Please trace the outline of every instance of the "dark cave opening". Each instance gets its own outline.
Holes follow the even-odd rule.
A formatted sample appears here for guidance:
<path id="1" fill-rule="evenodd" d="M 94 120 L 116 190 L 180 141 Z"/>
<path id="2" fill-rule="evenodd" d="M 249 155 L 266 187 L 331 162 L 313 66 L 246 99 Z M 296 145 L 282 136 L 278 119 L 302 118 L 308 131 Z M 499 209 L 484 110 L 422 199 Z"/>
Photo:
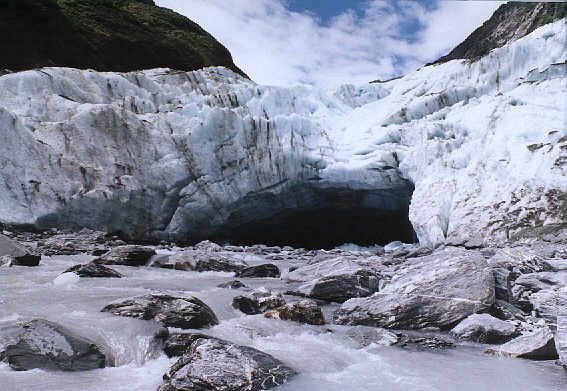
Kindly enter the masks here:
<path id="1" fill-rule="evenodd" d="M 385 189 L 358 189 L 297 185 L 282 192 L 258 194 L 246 197 L 233 207 L 230 216 L 219 230 L 209 237 L 211 240 L 240 245 L 250 245 L 259 244 L 298 247 L 310 249 L 330 249 L 342 244 L 349 243 L 365 246 L 378 244 L 382 245 L 398 240 L 408 244 L 418 241 L 408 217 L 409 205 L 414 186 L 408 182 L 396 187 Z"/>

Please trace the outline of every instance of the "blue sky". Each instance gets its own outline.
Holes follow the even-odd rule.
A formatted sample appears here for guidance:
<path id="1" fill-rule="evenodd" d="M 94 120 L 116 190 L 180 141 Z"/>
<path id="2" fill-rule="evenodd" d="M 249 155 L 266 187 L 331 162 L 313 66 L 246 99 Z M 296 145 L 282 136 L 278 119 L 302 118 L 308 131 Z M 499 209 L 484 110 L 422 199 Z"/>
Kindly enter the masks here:
<path id="1" fill-rule="evenodd" d="M 158 5 L 170 8 L 189 17 L 214 36 L 230 50 L 236 63 L 254 80 L 260 83 L 285 86 L 301 83 L 332 89 L 342 83 L 363 83 L 376 79 L 384 79 L 408 73 L 448 52 L 484 22 L 503 1 L 450 1 L 428 0 L 413 1 L 383 0 L 155 0 Z"/>

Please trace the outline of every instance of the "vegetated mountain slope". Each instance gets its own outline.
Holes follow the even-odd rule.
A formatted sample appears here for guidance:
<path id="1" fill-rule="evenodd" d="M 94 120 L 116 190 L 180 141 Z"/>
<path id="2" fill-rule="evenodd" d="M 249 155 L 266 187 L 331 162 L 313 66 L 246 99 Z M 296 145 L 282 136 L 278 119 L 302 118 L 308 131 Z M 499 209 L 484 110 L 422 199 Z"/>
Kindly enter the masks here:
<path id="1" fill-rule="evenodd" d="M 186 73 L 161 69 L 121 74 L 53 68 L 9 74 L 0 77 L 0 222 L 43 226 L 85 226 L 124 233 L 133 238 L 149 237 L 188 240 L 226 226 L 233 219 L 266 219 L 292 206 L 285 200 L 308 189 L 379 191 L 371 201 L 391 208 L 404 178 L 416 185 L 408 214 L 421 243 L 431 245 L 449 241 L 491 242 L 534 235 L 560 238 L 565 235 L 567 174 L 565 113 L 567 25 L 561 20 L 493 51 L 474 62 L 458 60 L 425 67 L 402 78 L 381 84 L 347 85 L 332 93 L 305 86 L 281 88 L 258 85 L 221 67 Z"/>
<path id="2" fill-rule="evenodd" d="M 482 26 L 478 28 L 448 54 L 433 63 L 441 63 L 456 59 L 466 59 L 475 60 L 485 55 L 491 50 L 502 46 L 512 41 L 520 38 L 532 32 L 537 28 L 560 19 L 567 17 L 567 3 L 563 2 L 548 3 L 522 2 L 509 2 L 499 7 L 491 17 Z"/>
<path id="3" fill-rule="evenodd" d="M 168 9 L 155 6 L 152 0 L 0 0 L 0 68 L 16 71 L 46 66 L 57 66 L 104 71 L 128 71 L 161 67 L 189 71 L 209 66 L 223 66 L 243 75 L 234 63 L 228 50 L 194 22 Z"/>

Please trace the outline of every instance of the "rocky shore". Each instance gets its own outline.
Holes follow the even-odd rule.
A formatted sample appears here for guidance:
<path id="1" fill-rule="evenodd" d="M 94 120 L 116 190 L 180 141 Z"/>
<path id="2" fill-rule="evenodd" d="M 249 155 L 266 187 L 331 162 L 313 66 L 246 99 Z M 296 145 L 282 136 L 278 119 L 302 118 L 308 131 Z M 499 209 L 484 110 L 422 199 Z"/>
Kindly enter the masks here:
<path id="1" fill-rule="evenodd" d="M 567 246 L 561 243 L 529 242 L 490 248 L 469 248 L 447 245 L 433 249 L 400 243 L 365 249 L 308 250 L 299 248 L 268 246 L 224 246 L 206 241 L 191 247 L 180 248 L 169 244 L 146 246 L 125 243 L 114 237 L 86 229 L 76 232 L 54 230 L 38 233 L 4 231 L 0 238 L 3 273 L 9 274 L 14 268 L 35 266 L 39 270 L 59 254 L 88 254 L 90 261 L 60 271 L 59 279 L 95 279 L 102 284 L 109 279 L 129 279 L 122 271 L 142 268 L 146 270 L 169 269 L 174 273 L 220 274 L 227 277 L 217 290 L 241 316 L 262 316 L 268 320 L 320 328 L 320 333 L 334 333 L 336 327 L 346 327 L 349 338 L 361 346 L 375 344 L 422 351 L 442 351 L 460 346 L 474 346 L 489 355 L 537 360 L 552 360 L 567 368 L 567 306 Z M 303 370 L 265 352 L 207 334 L 207 330 L 220 322 L 206 297 L 193 297 L 189 289 L 173 295 L 156 291 L 152 294 L 125 297 L 108 303 L 99 310 L 113 316 L 132 317 L 157 324 L 162 328 L 152 338 L 154 349 L 179 358 L 165 375 L 160 390 L 264 390 L 290 381 Z M 89 335 L 79 335 L 47 319 L 20 319 L 15 322 L 2 323 L 0 335 L 0 356 L 12 369 L 20 371 L 39 367 L 50 370 L 79 371 L 114 365 L 107 347 L 89 341 Z M 35 265 L 21 265 L 22 257 L 42 259 Z M 269 281 L 269 287 L 248 288 L 254 281 Z"/>

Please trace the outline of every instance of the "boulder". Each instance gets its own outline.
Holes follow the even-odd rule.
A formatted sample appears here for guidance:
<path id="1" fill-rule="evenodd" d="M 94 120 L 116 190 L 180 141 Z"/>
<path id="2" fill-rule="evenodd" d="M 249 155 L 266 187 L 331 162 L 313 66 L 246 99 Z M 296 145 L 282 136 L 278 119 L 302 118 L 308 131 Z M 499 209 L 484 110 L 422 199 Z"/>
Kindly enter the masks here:
<path id="1" fill-rule="evenodd" d="M 20 371 L 38 368 L 50 370 L 79 371 L 101 368 L 105 366 L 106 359 L 102 349 L 92 342 L 73 333 L 61 325 L 40 319 L 34 319 L 22 325 L 22 332 L 15 343 L 7 345 L 2 355 L 12 369 Z"/>
<path id="2" fill-rule="evenodd" d="M 414 329 L 433 327 L 448 329 L 471 314 L 489 310 L 494 302 L 494 278 L 486 261 L 480 253 L 459 248 L 446 247 L 428 256 L 409 259 L 399 266 L 390 282 L 379 292 L 365 298 L 355 298 L 347 301 L 334 313 L 335 320 L 338 324 L 353 325 L 364 325 L 391 328 Z"/>
<path id="3" fill-rule="evenodd" d="M 26 255 L 12 257 L 11 264 L 11 266 L 19 266 L 34 267 L 39 265 L 41 258 L 42 257 L 37 255 L 31 254 L 24 254 Z"/>
<path id="4" fill-rule="evenodd" d="M 23 246 L 14 240 L 11 239 L 4 235 L 0 234 L 0 255 L 3 259 L 2 263 L 8 264 L 12 266 L 27 266 L 29 267 L 38 266 L 41 258 L 41 256 L 32 254 Z"/>
<path id="5" fill-rule="evenodd" d="M 281 274 L 279 269 L 276 265 L 272 264 L 263 264 L 247 267 L 237 272 L 236 275 L 237 277 L 260 278 L 272 277 L 273 278 L 279 278 Z"/>
<path id="6" fill-rule="evenodd" d="M 370 272 L 378 275 L 383 268 L 381 264 L 385 259 L 381 257 L 347 253 L 335 254 L 329 251 L 324 251 L 319 254 L 303 259 L 295 268 L 288 273 L 286 279 L 291 282 L 311 282 L 315 280 L 331 276 L 346 275 L 352 275 L 360 271 Z"/>
<path id="7" fill-rule="evenodd" d="M 196 329 L 203 328 L 218 324 L 218 320 L 212 309 L 196 297 L 178 297 L 162 294 L 150 294 L 148 295 L 140 296 L 119 300 L 108 305 L 103 308 L 101 312 L 109 312 L 115 315 L 131 317 L 147 320 L 153 320 L 161 324 L 166 327 L 175 327 L 185 329 Z"/>
<path id="8" fill-rule="evenodd" d="M 535 331 L 524 334 L 500 346 L 486 350 L 487 353 L 499 356 L 516 357 L 537 360 L 551 360 L 559 358 L 555 345 L 553 333 L 549 329 L 548 327 L 537 328 Z"/>
<path id="9" fill-rule="evenodd" d="M 319 278 L 300 287 L 295 293 L 319 300 L 342 303 L 351 298 L 360 297 L 366 297 L 378 291 L 380 275 L 375 272 L 365 269 L 358 269 L 351 273 L 339 274 L 335 274 Z"/>
<path id="10" fill-rule="evenodd" d="M 116 271 L 112 269 L 96 263 L 91 262 L 86 264 L 79 264 L 66 269 L 63 273 L 73 272 L 74 273 L 81 277 L 97 277 L 102 278 L 106 277 L 111 278 L 120 278 L 124 276 Z"/>
<path id="11" fill-rule="evenodd" d="M 248 315 L 259 314 L 272 309 L 285 305 L 285 301 L 283 297 L 280 293 L 274 293 L 270 290 L 264 289 L 261 288 L 246 294 L 233 297 L 232 306 L 235 308 Z"/>
<path id="12" fill-rule="evenodd" d="M 217 251 L 197 249 L 187 249 L 170 257 L 166 261 L 154 262 L 153 266 L 164 267 L 179 270 L 194 271 L 201 272 L 208 271 L 231 272 L 237 272 L 249 266 L 245 262 L 235 259 Z"/>
<path id="13" fill-rule="evenodd" d="M 130 266 L 141 266 L 146 265 L 152 256 L 157 255 L 153 248 L 143 246 L 133 245 L 125 245 L 123 246 L 119 246 L 114 248 L 99 258 L 93 261 L 98 264 L 110 264 Z"/>
<path id="14" fill-rule="evenodd" d="M 188 345 L 184 354 L 169 370 L 163 377 L 164 382 L 157 391 L 217 390 L 230 391 L 259 391 L 273 388 L 281 385 L 297 374 L 295 370 L 285 365 L 280 361 L 270 355 L 253 348 L 234 344 L 223 340 L 202 335 L 197 335 L 187 338 Z"/>
<path id="15" fill-rule="evenodd" d="M 302 300 L 300 301 L 284 305 L 264 313 L 264 317 L 268 318 L 293 321 L 313 325 L 325 325 L 325 320 L 321 310 L 317 304 L 310 300 Z"/>
<path id="16" fill-rule="evenodd" d="M 180 334 L 173 334 L 168 336 L 165 341 L 163 345 L 163 349 L 168 357 L 178 357 L 183 355 L 191 344 L 196 338 L 207 337 L 201 334 L 196 334 L 182 333 Z"/>
<path id="17" fill-rule="evenodd" d="M 219 288 L 235 289 L 246 288 L 246 285 L 240 281 L 238 280 L 231 280 L 226 282 L 225 282 L 218 285 Z"/>
<path id="18" fill-rule="evenodd" d="M 496 318 L 488 314 L 473 314 L 462 321 L 449 332 L 457 338 L 464 340 L 490 344 L 499 344 L 507 342 L 519 334 L 513 324 Z"/>

